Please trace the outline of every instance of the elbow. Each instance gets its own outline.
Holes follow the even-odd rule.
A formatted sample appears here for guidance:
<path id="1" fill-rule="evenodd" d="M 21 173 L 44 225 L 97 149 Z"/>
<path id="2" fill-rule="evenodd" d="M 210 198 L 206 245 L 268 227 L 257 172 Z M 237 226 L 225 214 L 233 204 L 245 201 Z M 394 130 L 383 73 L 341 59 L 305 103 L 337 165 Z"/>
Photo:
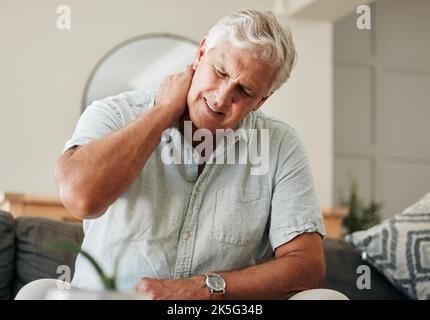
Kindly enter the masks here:
<path id="1" fill-rule="evenodd" d="M 94 219 L 99 217 L 103 215 L 106 210 L 105 208 L 100 208 L 96 206 L 90 197 L 86 196 L 84 192 L 80 191 L 68 186 L 64 186 L 59 188 L 60 199 L 67 211 L 73 215 L 81 219 Z"/>
<path id="2" fill-rule="evenodd" d="M 307 289 L 314 289 L 321 288 L 325 279 L 326 270 L 326 266 L 324 257 L 320 257 L 322 258 L 313 258 L 311 262 L 309 264 L 309 268 L 310 266 L 308 281 L 306 290 Z"/>
<path id="3" fill-rule="evenodd" d="M 59 160 L 56 165 L 55 170 L 55 178 L 58 189 L 61 202 L 69 213 L 81 219 L 93 219 L 101 216 L 107 209 L 97 207 L 93 197 L 91 196 L 91 192 L 80 182 L 78 180 L 72 171 L 63 163 Z"/>

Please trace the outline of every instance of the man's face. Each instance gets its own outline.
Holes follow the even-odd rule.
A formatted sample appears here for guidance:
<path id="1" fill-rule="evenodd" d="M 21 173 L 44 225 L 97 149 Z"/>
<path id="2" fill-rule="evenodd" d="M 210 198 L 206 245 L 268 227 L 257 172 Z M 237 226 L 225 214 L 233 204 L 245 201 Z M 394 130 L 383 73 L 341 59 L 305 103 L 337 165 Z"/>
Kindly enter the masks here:
<path id="1" fill-rule="evenodd" d="M 206 128 L 213 132 L 217 129 L 234 129 L 248 113 L 259 108 L 269 96 L 269 91 L 276 74 L 276 68 L 252 56 L 249 50 L 235 48 L 227 43 L 222 43 L 208 51 L 205 50 L 205 38 L 200 45 L 195 62 L 197 66 L 188 95 L 187 101 L 190 117 L 194 125 L 198 128 Z"/>

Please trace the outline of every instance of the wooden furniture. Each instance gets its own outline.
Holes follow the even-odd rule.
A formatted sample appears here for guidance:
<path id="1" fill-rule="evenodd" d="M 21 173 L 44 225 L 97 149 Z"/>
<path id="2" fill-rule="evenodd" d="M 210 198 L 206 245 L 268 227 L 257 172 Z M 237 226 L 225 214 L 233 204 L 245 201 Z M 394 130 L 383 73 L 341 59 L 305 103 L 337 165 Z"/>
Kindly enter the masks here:
<path id="1" fill-rule="evenodd" d="M 65 208 L 58 197 L 26 194 L 20 193 L 11 193 L 7 192 L 5 193 L 0 193 L 0 209 L 10 212 L 15 218 L 19 216 L 39 216 L 56 220 L 75 222 L 80 222 L 81 220 L 69 213 Z"/>
<path id="2" fill-rule="evenodd" d="M 344 207 L 339 207 L 337 208 L 323 208 L 322 210 L 326 232 L 326 237 L 333 239 L 339 239 L 343 238 L 343 221 L 344 217 L 348 214 L 348 208 Z"/>
<path id="3" fill-rule="evenodd" d="M 14 217 L 23 216 L 40 216 L 57 220 L 79 222 L 81 220 L 71 215 L 64 207 L 58 197 L 50 196 L 33 195 L 20 193 L 0 193 L 0 209 L 10 212 Z M 342 227 L 342 222 L 347 213 L 347 208 L 324 208 L 322 210 L 327 236 L 327 238 L 338 239 L 342 238 L 343 234 Z"/>

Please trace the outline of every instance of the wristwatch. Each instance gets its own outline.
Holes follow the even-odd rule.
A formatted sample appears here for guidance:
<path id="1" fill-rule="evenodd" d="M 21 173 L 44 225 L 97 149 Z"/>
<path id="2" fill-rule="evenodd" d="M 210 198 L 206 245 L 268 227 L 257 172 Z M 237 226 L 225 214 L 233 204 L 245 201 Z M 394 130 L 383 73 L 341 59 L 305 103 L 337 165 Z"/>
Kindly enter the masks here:
<path id="1" fill-rule="evenodd" d="M 222 296 L 225 292 L 226 285 L 225 281 L 220 274 L 212 273 L 205 273 L 205 286 L 210 290 L 211 294 L 211 298 L 212 300 L 216 300 Z"/>

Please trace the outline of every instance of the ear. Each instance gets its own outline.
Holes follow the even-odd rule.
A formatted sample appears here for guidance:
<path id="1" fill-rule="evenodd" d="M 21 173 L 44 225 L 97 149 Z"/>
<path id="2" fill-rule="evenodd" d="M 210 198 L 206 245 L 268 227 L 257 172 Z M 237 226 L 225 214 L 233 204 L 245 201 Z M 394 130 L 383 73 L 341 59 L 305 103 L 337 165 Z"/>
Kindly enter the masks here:
<path id="1" fill-rule="evenodd" d="M 269 94 L 268 96 L 262 97 L 255 107 L 254 106 L 253 111 L 257 111 L 264 103 L 270 96 Z"/>
<path id="2" fill-rule="evenodd" d="M 201 41 L 193 63 L 193 68 L 196 69 L 198 64 L 199 63 L 201 59 L 204 55 L 206 51 L 206 39 L 204 36 Z"/>

